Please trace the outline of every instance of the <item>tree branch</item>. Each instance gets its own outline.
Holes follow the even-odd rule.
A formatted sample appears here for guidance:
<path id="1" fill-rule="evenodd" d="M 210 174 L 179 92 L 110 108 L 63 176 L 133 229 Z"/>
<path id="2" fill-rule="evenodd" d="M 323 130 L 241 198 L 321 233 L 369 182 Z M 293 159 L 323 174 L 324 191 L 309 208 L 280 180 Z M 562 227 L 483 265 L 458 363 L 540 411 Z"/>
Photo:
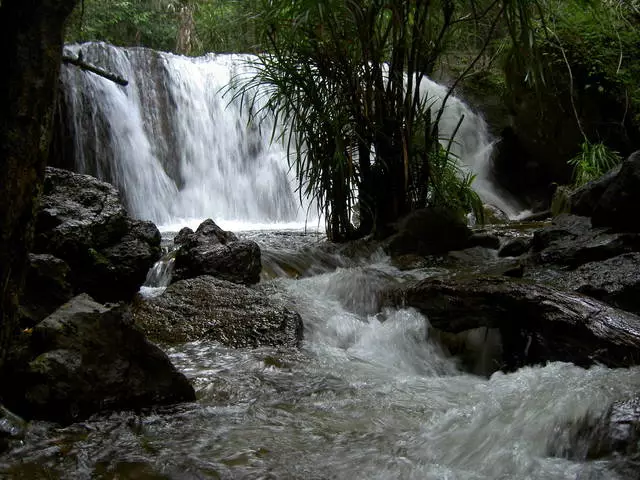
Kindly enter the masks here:
<path id="1" fill-rule="evenodd" d="M 93 65 L 88 64 L 82 60 L 80 55 L 78 58 L 70 57 L 72 56 L 63 55 L 62 58 L 63 63 L 67 64 L 71 64 L 76 66 L 84 70 L 88 71 L 105 78 L 117 84 L 124 86 L 128 86 L 128 81 L 125 79 L 115 74 L 113 74 Z"/>

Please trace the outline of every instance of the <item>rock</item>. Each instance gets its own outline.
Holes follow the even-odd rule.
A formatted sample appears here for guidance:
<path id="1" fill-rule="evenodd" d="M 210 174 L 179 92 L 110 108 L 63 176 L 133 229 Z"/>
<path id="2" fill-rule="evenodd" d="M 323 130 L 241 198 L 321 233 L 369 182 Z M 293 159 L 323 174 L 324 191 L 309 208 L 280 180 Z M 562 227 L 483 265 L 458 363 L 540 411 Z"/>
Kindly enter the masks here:
<path id="1" fill-rule="evenodd" d="M 160 349 L 146 340 L 141 332 L 135 329 L 129 313 L 124 307 L 107 308 L 93 301 L 86 293 L 75 297 L 36 326 L 27 342 L 25 357 L 28 363 L 22 366 L 23 371 L 13 371 L 12 389 L 5 391 L 7 405 L 25 418 L 34 418 L 66 423 L 82 420 L 95 413 L 107 410 L 138 409 L 155 405 L 195 400 L 194 390 L 186 378 L 174 368 L 169 359 Z"/>
<path id="2" fill-rule="evenodd" d="M 174 243 L 177 247 L 178 246 L 184 243 L 189 240 L 190 237 L 194 234 L 193 230 L 188 227 L 183 227 L 176 235 L 174 238 Z"/>
<path id="3" fill-rule="evenodd" d="M 571 194 L 571 188 L 568 186 L 560 185 L 556 185 L 556 187 L 551 200 L 550 212 L 552 217 L 555 217 L 562 214 L 568 214 L 571 209 L 571 202 L 570 198 Z"/>
<path id="4" fill-rule="evenodd" d="M 11 441 L 24 439 L 26 431 L 26 422 L 22 419 L 5 408 L 4 406 L 0 405 L 0 453 L 8 449 Z"/>
<path id="5" fill-rule="evenodd" d="M 563 214 L 553 219 L 553 224 L 535 232 L 533 239 L 534 260 L 539 263 L 564 265 L 573 268 L 588 262 L 605 260 L 621 254 L 640 250 L 640 235 L 633 233 L 612 233 L 606 228 L 591 228 L 590 218 Z"/>
<path id="6" fill-rule="evenodd" d="M 615 459 L 614 467 L 624 478 L 637 479 L 640 463 L 640 396 L 629 399 L 615 402 L 610 405 L 604 413 L 595 417 L 588 415 L 565 428 L 559 428 L 559 434 L 554 437 L 549 446 L 550 455 L 581 461 L 603 459 Z"/>
<path id="7" fill-rule="evenodd" d="M 209 276 L 201 276 L 196 278 L 181 281 L 171 284 L 161 296 L 139 301 L 134 307 L 134 319 L 138 328 L 155 341 L 172 344 L 204 339 L 218 342 L 229 347 L 249 347 L 270 346 L 297 347 L 302 339 L 303 328 L 300 316 L 275 300 L 271 299 L 261 291 Z"/>
<path id="8" fill-rule="evenodd" d="M 570 208 L 570 214 L 591 217 L 593 214 L 603 194 L 611 184 L 620 171 L 621 164 L 608 172 L 599 178 L 583 185 L 571 193 L 569 198 Z"/>
<path id="9" fill-rule="evenodd" d="M 409 254 L 415 254 L 424 256 L 444 253 L 453 250 L 460 250 L 470 246 L 469 239 L 471 232 L 464 221 L 453 213 L 431 208 L 427 208 L 412 212 L 398 222 L 396 229 L 396 233 L 392 235 L 383 242 L 383 247 L 388 254 L 394 257 Z"/>
<path id="10" fill-rule="evenodd" d="M 484 232 L 480 233 L 473 233 L 469 238 L 469 243 L 471 247 L 477 246 L 495 250 L 498 250 L 500 247 L 500 239 L 496 235 L 489 233 Z"/>
<path id="11" fill-rule="evenodd" d="M 31 328 L 73 297 L 73 291 L 69 281 L 70 268 L 66 262 L 54 256 L 46 254 L 29 254 L 29 264 L 27 272 L 25 285 L 21 296 L 20 323 L 22 328 Z"/>
<path id="12" fill-rule="evenodd" d="M 211 220 L 205 220 L 193 234 L 183 229 L 178 235 L 179 248 L 176 255 L 173 277 L 173 281 L 177 281 L 197 277 L 203 275 L 210 275 L 236 283 L 249 285 L 259 283 L 261 268 L 261 256 L 259 247 L 255 242 L 247 240 L 238 240 L 234 233 L 224 231 Z"/>
<path id="13" fill-rule="evenodd" d="M 524 274 L 525 269 L 524 265 L 520 264 L 516 265 L 508 268 L 503 271 L 502 275 L 505 276 L 513 278 L 522 278 Z"/>
<path id="14" fill-rule="evenodd" d="M 622 309 L 640 314 L 640 253 L 627 253 L 603 261 L 587 263 L 572 271 L 566 272 L 558 272 L 553 282 L 554 283 L 567 289 L 585 294 Z"/>
<path id="15" fill-rule="evenodd" d="M 506 224 L 510 222 L 508 215 L 504 211 L 493 205 L 487 204 L 483 204 L 484 218 L 484 223 L 492 225 L 501 224 Z"/>
<path id="16" fill-rule="evenodd" d="M 429 278 L 408 286 L 401 287 L 388 293 L 387 305 L 413 307 L 426 314 L 432 326 L 443 331 L 456 333 L 482 327 L 499 329 L 502 339 L 504 355 L 504 367 L 509 370 L 522 366 L 554 361 L 565 361 L 584 366 L 600 363 L 614 367 L 623 367 L 640 363 L 640 317 L 614 308 L 594 299 L 575 293 L 564 292 L 548 286 L 503 277 L 476 276 L 457 278 Z"/>
<path id="17" fill-rule="evenodd" d="M 47 168 L 41 206 L 37 217 L 34 252 L 51 254 L 65 261 L 71 270 L 68 276 L 75 293 L 85 292 L 101 301 L 131 300 L 145 280 L 148 270 L 160 256 L 160 233 L 152 223 L 134 220 L 128 217 L 119 199 L 117 189 L 90 176 L 53 168 Z"/>
<path id="18" fill-rule="evenodd" d="M 640 232 L 640 220 L 638 222 L 637 207 L 640 203 L 640 150 L 632 154 L 622 163 L 620 170 L 602 194 L 592 214 L 593 226 L 612 226 L 616 231 L 629 232 Z"/>
<path id="19" fill-rule="evenodd" d="M 498 257 L 517 257 L 526 254 L 531 248 L 533 244 L 533 240 L 530 238 L 526 238 L 518 237 L 507 240 L 498 251 Z"/>

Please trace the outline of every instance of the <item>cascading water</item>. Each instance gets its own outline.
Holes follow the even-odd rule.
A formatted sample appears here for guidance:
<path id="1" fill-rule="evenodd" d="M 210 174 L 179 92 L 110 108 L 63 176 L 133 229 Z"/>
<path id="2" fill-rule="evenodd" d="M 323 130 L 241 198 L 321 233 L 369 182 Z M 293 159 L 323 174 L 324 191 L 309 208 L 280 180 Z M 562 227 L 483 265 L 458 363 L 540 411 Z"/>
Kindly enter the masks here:
<path id="1" fill-rule="evenodd" d="M 127 78 L 130 84 L 125 87 L 73 67 L 63 67 L 62 76 L 74 145 L 76 166 L 79 171 L 95 175 L 118 186 L 131 212 L 138 217 L 151 220 L 161 225 L 186 223 L 210 217 L 228 228 L 257 223 L 267 224 L 300 223 L 306 220 L 306 210 L 301 207 L 293 188 L 284 151 L 278 144 L 270 144 L 270 126 L 265 133 L 249 125 L 240 105 L 230 104 L 221 91 L 235 75 L 243 73 L 245 57 L 235 55 L 211 55 L 199 58 L 189 58 L 137 48 L 123 49 L 100 43 L 67 47 L 72 55 L 81 53 L 85 61 L 96 64 Z"/>
<path id="2" fill-rule="evenodd" d="M 390 266 L 383 256 L 366 265 L 345 264 L 335 270 L 318 265 L 313 276 L 297 279 L 281 277 L 265 285 L 265 291 L 292 304 L 303 318 L 305 340 L 299 352 L 271 349 L 229 349 L 209 340 L 174 346 L 168 350 L 173 363 L 191 379 L 198 393 L 196 402 L 142 413 L 125 412 L 102 415 L 65 428 L 34 421 L 23 443 L 9 454 L 0 454 L 0 477 L 5 478 L 116 479 L 210 479 L 497 480 L 637 480 L 637 475 L 625 473 L 615 457 L 596 461 L 553 457 L 550 445 L 566 446 L 568 425 L 588 412 L 601 413 L 610 401 L 634 395 L 640 388 L 640 368 L 617 369 L 595 366 L 588 370 L 559 361 L 506 374 L 498 372 L 487 378 L 468 374 L 430 337 L 428 320 L 414 309 L 391 309 L 375 314 L 371 303 L 387 285 L 406 274 Z M 291 234 L 287 241 L 297 253 L 310 243 Z M 270 245 L 282 245 L 282 238 L 261 237 L 265 232 L 252 234 Z"/>
<path id="3" fill-rule="evenodd" d="M 497 207 L 504 212 L 511 218 L 516 218 L 522 209 L 516 199 L 494 182 L 492 178 L 491 165 L 491 159 L 494 143 L 490 138 L 487 125 L 483 118 L 472 110 L 462 101 L 456 97 L 452 96 L 447 97 L 448 87 L 425 78 L 421 81 L 420 90 L 423 99 L 431 108 L 432 112 L 437 112 L 441 107 L 443 100 L 447 98 L 441 119 L 438 124 L 439 132 L 443 146 L 447 147 L 452 136 L 451 153 L 459 160 L 463 167 L 475 175 L 473 187 L 484 203 Z M 462 122 L 457 130 L 458 124 L 462 117 Z"/>
<path id="4" fill-rule="evenodd" d="M 240 105 L 223 96 L 224 89 L 236 75 L 249 74 L 248 55 L 209 55 L 198 58 L 190 58 L 138 48 L 120 48 L 101 43 L 67 47 L 70 53 L 125 77 L 130 82 L 127 88 L 72 66 L 62 68 L 67 108 L 74 142 L 76 168 L 81 172 L 93 174 L 118 186 L 133 214 L 161 225 L 190 223 L 209 217 L 227 228 L 241 229 L 248 224 L 303 223 L 317 224 L 317 215 L 307 216 L 308 206 L 300 207 L 284 149 L 279 144 L 271 144 L 271 125 L 262 125 L 262 129 L 247 124 L 247 116 Z M 476 176 L 475 188 L 485 202 L 496 205 L 510 215 L 517 213 L 513 201 L 498 192 L 490 179 L 489 164 L 492 147 L 484 121 L 457 98 L 450 96 L 439 126 L 445 144 L 463 115 L 464 120 L 455 138 L 452 151 Z M 447 93 L 446 87 L 425 79 L 422 84 L 422 95 L 435 101 L 432 108 L 437 109 Z"/>

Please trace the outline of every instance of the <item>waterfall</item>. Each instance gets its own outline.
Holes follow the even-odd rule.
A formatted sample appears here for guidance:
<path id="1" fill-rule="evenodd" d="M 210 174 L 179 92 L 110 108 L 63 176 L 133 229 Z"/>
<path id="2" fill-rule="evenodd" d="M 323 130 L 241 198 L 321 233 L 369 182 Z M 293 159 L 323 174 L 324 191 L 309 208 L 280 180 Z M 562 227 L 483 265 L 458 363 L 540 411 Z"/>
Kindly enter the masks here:
<path id="1" fill-rule="evenodd" d="M 75 169 L 110 182 L 118 187 L 129 210 L 136 217 L 151 220 L 162 226 L 194 224 L 205 218 L 212 218 L 226 228 L 245 229 L 267 224 L 318 224 L 317 214 L 307 205 L 301 205 L 284 148 L 271 140 L 272 125 L 252 126 L 242 105 L 222 95 L 225 88 L 235 76 L 249 73 L 248 55 L 210 54 L 195 59 L 141 48 L 120 48 L 101 43 L 66 46 L 68 55 L 82 55 L 83 61 L 100 66 L 129 80 L 127 88 L 72 66 L 64 66 L 61 73 L 70 133 L 73 139 Z M 485 202 L 494 204 L 513 216 L 515 210 L 490 182 L 489 163 L 492 146 L 484 121 L 457 98 L 450 97 L 440 124 L 440 132 L 446 138 L 453 133 L 462 114 L 464 120 L 454 143 L 453 153 L 476 175 L 476 189 Z M 423 87 L 424 94 L 442 101 L 446 93 L 446 87 L 425 80 Z"/>
<path id="2" fill-rule="evenodd" d="M 263 124 L 262 130 L 249 124 L 241 106 L 223 97 L 223 90 L 234 76 L 243 73 L 246 57 L 239 55 L 209 55 L 198 58 L 190 58 L 139 48 L 120 48 L 101 43 L 66 47 L 73 56 L 81 51 L 83 60 L 103 67 L 128 79 L 129 85 L 124 87 L 71 66 L 63 67 L 62 76 L 71 132 L 74 142 L 75 167 L 78 171 L 91 174 L 116 185 L 121 192 L 128 208 L 134 216 L 151 220 L 160 225 L 191 223 L 209 217 L 224 225 L 240 223 L 241 225 L 299 223 L 306 220 L 306 209 L 301 207 L 287 163 L 286 153 L 280 145 L 270 143 L 271 127 Z"/>

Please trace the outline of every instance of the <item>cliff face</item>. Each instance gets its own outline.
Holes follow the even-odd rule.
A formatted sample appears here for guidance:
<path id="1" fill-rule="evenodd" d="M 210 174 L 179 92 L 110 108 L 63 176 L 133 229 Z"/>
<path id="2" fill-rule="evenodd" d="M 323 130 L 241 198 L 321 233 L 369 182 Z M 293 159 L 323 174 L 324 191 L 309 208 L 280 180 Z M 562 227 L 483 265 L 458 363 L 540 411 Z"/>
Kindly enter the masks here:
<path id="1" fill-rule="evenodd" d="M 15 324 L 18 294 L 23 284 L 28 252 L 33 239 L 34 215 L 42 183 L 51 134 L 51 122 L 61 59 L 64 28 L 66 20 L 75 5 L 77 0 L 4 0 L 0 7 L 0 57 L 3 63 L 3 73 L 0 77 L 0 196 L 0 370 Z"/>

